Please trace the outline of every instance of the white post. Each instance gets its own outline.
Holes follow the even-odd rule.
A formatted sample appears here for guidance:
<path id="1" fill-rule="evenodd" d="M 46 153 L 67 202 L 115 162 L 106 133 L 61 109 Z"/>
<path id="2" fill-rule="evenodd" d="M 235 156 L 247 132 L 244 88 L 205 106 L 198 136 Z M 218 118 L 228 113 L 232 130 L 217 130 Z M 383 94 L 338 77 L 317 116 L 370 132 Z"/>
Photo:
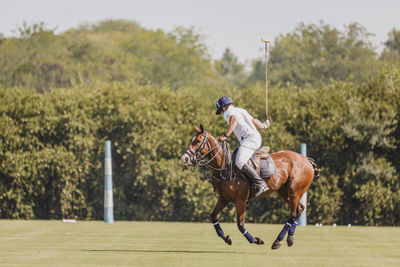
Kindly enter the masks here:
<path id="1" fill-rule="evenodd" d="M 113 203 L 112 182 L 112 174 L 111 153 L 111 142 L 112 141 L 108 140 L 105 143 L 105 176 L 104 197 L 104 221 L 111 224 L 114 222 L 113 211 Z"/>
<path id="2" fill-rule="evenodd" d="M 303 195 L 300 200 L 300 203 L 304 205 L 305 208 L 304 209 L 299 219 L 298 220 L 298 224 L 301 226 L 307 226 L 307 218 L 306 214 L 307 210 L 307 190 Z M 304 156 L 308 155 L 307 154 L 307 150 L 306 145 L 305 143 L 301 143 L 300 148 L 300 153 Z"/>

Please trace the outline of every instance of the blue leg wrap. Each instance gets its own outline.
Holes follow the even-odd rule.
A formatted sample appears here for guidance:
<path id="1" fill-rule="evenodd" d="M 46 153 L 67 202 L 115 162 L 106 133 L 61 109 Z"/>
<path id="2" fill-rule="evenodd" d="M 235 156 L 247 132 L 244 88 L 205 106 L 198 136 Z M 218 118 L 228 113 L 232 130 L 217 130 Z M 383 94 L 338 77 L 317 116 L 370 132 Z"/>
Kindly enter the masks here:
<path id="1" fill-rule="evenodd" d="M 225 236 L 223 231 L 219 224 L 218 220 L 213 220 L 212 222 L 214 227 L 216 231 L 218 236 L 223 237 Z"/>
<path id="2" fill-rule="evenodd" d="M 238 227 L 241 232 L 246 238 L 250 243 L 254 243 L 255 242 L 255 238 L 242 226 L 238 224 Z"/>
<path id="3" fill-rule="evenodd" d="M 254 243 L 255 242 L 255 238 L 248 232 L 247 231 L 246 229 L 246 233 L 245 231 L 244 235 L 246 238 L 250 243 Z"/>
<path id="4" fill-rule="evenodd" d="M 277 240 L 282 241 L 284 238 L 289 229 L 293 228 L 292 227 L 295 223 L 295 221 L 291 218 L 289 218 L 289 219 L 278 236 L 277 239 Z"/>
<path id="5" fill-rule="evenodd" d="M 292 235 L 290 236 L 294 235 L 295 230 L 298 223 L 297 221 L 297 219 L 289 230 L 289 235 Z"/>

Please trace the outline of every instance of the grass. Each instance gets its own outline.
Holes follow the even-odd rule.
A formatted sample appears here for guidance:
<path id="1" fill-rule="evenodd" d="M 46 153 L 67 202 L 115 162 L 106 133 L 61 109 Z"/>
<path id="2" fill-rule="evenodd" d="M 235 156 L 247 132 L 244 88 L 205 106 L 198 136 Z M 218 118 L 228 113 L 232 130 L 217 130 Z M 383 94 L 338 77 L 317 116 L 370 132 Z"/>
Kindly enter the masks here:
<path id="1" fill-rule="evenodd" d="M 79 221 L 75 224 L 58 221 L 22 221 L 0 220 L 0 266 L 151 266 L 285 266 L 400 266 L 400 228 L 392 227 L 350 227 L 339 226 L 335 228 L 331 226 L 318 227 L 312 226 L 297 228 L 294 247 L 289 248 L 283 240 L 280 250 L 271 250 L 270 247 L 283 225 L 246 224 L 247 228 L 254 236 L 261 236 L 267 244 L 260 246 L 249 244 L 233 223 L 221 223 L 225 233 L 230 234 L 233 240 L 232 246 L 228 246 L 216 234 L 211 224 L 201 223 L 132 222 L 122 221 L 110 225 L 99 221 Z"/>

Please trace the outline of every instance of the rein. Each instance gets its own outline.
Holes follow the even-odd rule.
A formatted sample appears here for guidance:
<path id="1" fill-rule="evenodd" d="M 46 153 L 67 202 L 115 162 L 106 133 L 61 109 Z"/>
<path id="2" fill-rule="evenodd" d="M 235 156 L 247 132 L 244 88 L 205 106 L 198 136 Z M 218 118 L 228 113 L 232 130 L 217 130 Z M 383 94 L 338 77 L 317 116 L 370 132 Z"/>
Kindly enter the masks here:
<path id="1" fill-rule="evenodd" d="M 222 143 L 224 144 L 225 151 L 224 156 L 225 168 L 216 168 L 212 167 L 209 163 L 212 162 L 221 151 L 222 149 L 222 145 L 217 145 L 213 147 L 212 148 L 208 137 L 208 132 L 204 132 L 206 133 L 201 135 L 205 138 L 203 142 L 199 148 L 194 152 L 190 151 L 193 157 L 193 161 L 199 165 L 200 166 L 205 166 L 217 171 L 221 171 L 226 169 L 228 165 L 227 162 L 227 157 L 229 161 L 229 156 L 228 154 L 229 152 L 226 145 L 226 142 Z M 210 154 L 217 148 L 218 148 L 218 150 L 212 158 L 207 161 L 203 160 Z M 209 148 L 209 151 L 201 156 L 201 151 L 205 146 L 206 144 Z M 200 153 L 200 156 L 196 156 L 199 155 Z"/>

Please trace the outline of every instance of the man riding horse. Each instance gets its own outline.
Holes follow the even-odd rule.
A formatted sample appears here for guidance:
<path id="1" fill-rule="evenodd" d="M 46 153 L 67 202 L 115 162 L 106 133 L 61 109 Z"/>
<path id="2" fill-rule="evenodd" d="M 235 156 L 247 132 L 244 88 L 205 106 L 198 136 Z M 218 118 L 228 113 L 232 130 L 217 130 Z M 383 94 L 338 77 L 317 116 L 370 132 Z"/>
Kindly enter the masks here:
<path id="1" fill-rule="evenodd" d="M 219 196 L 211 215 L 211 221 L 218 236 L 222 238 L 229 246 L 233 243 L 231 237 L 223 232 L 218 220 L 218 214 L 230 203 L 235 204 L 238 228 L 245 238 L 252 244 L 263 245 L 264 241 L 259 237 L 253 237 L 244 226 L 246 206 L 249 200 L 265 197 L 275 192 L 289 205 L 290 209 L 289 217 L 283 228 L 272 245 L 271 249 L 278 249 L 281 245 L 280 243 L 288 232 L 287 243 L 291 247 L 294 243 L 294 234 L 298 219 L 306 207 L 298 201 L 310 186 L 314 178 L 318 178 L 320 172 L 314 160 L 292 151 L 284 150 L 269 154 L 267 160 L 272 160 L 277 170 L 273 175 L 261 174 L 267 182 L 262 181 L 258 173 L 247 163 L 255 151 L 261 147 L 261 137 L 257 129 L 268 129 L 269 121 L 262 123 L 254 118 L 243 109 L 234 107 L 231 98 L 223 97 L 216 102 L 217 114 L 223 113 L 229 125 L 224 135 L 219 137 L 219 141 L 215 138 L 200 125 L 200 129 L 195 126 L 195 133 L 181 159 L 186 166 L 196 164 L 209 167 L 213 174 L 211 180 L 214 190 Z M 241 142 L 235 162 L 236 166 L 242 170 L 243 174 L 232 179 L 223 179 L 221 172 L 227 170 L 230 164 L 230 150 L 221 144 L 233 131 Z M 241 177 L 247 175 L 257 187 L 257 191 L 253 195 L 250 183 Z M 260 167 L 266 165 L 260 163 Z"/>
<path id="2" fill-rule="evenodd" d="M 250 179 L 255 187 L 255 196 L 257 197 L 267 191 L 268 187 L 264 180 L 259 175 L 256 170 L 249 165 L 248 162 L 256 150 L 257 151 L 261 146 L 262 142 L 262 138 L 257 129 L 267 129 L 269 126 L 269 119 L 264 123 L 260 122 L 259 120 L 254 118 L 244 109 L 233 106 L 233 101 L 228 97 L 224 96 L 224 97 L 219 98 L 216 104 L 216 114 L 218 115 L 222 113 L 224 118 L 228 122 L 228 127 L 224 135 L 217 138 L 221 142 L 225 141 L 234 131 L 240 143 L 236 157 L 235 164 L 240 171 L 247 177 Z"/>

